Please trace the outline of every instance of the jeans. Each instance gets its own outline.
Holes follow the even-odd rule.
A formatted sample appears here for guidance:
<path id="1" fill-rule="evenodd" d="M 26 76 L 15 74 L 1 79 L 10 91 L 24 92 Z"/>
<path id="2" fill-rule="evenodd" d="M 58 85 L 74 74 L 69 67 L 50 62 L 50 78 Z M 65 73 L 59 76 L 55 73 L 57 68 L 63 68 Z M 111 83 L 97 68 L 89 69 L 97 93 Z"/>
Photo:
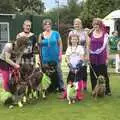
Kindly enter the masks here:
<path id="1" fill-rule="evenodd" d="M 62 71 L 61 67 L 61 63 L 58 63 L 57 66 L 57 70 L 58 82 L 58 86 L 60 90 L 63 89 L 64 89 L 64 84 Z"/>

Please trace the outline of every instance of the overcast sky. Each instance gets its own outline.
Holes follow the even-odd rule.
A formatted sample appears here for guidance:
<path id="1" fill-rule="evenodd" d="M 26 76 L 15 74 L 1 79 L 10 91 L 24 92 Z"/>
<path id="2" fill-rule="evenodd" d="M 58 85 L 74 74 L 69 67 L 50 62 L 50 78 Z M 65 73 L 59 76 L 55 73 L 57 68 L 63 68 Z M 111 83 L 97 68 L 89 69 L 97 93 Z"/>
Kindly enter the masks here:
<path id="1" fill-rule="evenodd" d="M 56 1 L 59 1 L 57 0 L 44 0 L 42 1 L 46 4 L 45 5 L 47 11 L 53 8 L 57 7 L 57 5 Z M 67 5 L 67 0 L 59 0 L 60 5 Z M 80 0 L 80 1 L 81 1 L 82 0 Z"/>

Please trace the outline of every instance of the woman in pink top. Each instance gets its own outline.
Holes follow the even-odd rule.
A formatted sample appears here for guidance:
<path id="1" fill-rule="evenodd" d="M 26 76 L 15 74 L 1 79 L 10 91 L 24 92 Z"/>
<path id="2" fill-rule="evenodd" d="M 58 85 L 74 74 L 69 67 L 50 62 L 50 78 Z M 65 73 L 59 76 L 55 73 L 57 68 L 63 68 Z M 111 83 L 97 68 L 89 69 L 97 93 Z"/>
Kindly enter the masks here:
<path id="1" fill-rule="evenodd" d="M 18 69 L 20 67 L 19 64 L 20 56 L 21 58 L 24 49 L 26 45 L 27 41 L 28 38 L 24 37 L 20 37 L 22 38 L 17 39 L 14 46 L 14 43 L 7 43 L 4 47 L 0 56 L 0 72 L 2 75 L 2 86 L 4 90 L 9 91 L 9 87 L 8 84 L 10 77 L 9 79 L 10 75 L 10 68 L 13 68 Z M 15 60 L 16 61 L 15 63 L 13 59 L 12 58 L 12 52 L 14 51 L 18 54 L 16 54 L 17 56 Z M 21 39 L 23 40 L 21 43 Z"/>
<path id="2" fill-rule="evenodd" d="M 108 35 L 106 31 L 106 29 L 100 18 L 94 18 L 93 21 L 92 26 L 93 24 L 93 30 L 90 35 L 90 63 L 92 67 L 91 66 L 90 73 L 92 88 L 93 91 L 97 83 L 97 79 L 94 74 L 94 72 L 95 72 L 97 76 L 102 75 L 105 77 L 106 86 L 106 90 L 105 94 L 107 95 L 111 95 L 111 93 L 109 83 L 109 79 L 107 71 L 108 55 Z"/>

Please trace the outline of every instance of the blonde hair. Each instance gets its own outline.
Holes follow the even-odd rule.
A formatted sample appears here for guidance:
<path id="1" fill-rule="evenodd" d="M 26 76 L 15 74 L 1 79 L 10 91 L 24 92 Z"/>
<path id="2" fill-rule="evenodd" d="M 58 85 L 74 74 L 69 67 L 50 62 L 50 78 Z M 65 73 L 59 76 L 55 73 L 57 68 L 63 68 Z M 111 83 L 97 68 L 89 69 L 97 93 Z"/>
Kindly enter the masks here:
<path id="1" fill-rule="evenodd" d="M 82 23 L 81 19 L 77 18 L 75 18 L 73 22 L 75 22 L 73 23 L 77 22 L 81 24 L 82 24 Z"/>
<path id="2" fill-rule="evenodd" d="M 107 31 L 106 27 L 103 22 L 101 18 L 94 18 L 92 24 L 94 27 L 94 24 L 97 24 L 104 33 L 108 32 Z"/>
<path id="3" fill-rule="evenodd" d="M 75 18 L 73 22 L 75 25 L 76 22 L 80 24 L 80 28 L 82 28 L 82 22 L 80 18 Z"/>
<path id="4" fill-rule="evenodd" d="M 103 23 L 101 18 L 94 18 L 92 24 L 93 25 L 95 23 L 99 25 L 100 27 Z"/>

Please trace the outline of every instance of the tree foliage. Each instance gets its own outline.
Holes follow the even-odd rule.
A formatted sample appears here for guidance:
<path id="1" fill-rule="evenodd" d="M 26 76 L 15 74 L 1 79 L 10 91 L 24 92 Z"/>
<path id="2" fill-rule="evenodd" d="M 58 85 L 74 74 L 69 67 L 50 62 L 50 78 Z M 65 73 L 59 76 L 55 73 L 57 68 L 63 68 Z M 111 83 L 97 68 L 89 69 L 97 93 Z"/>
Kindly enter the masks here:
<path id="1" fill-rule="evenodd" d="M 83 8 L 81 12 L 80 13 L 80 17 L 82 20 L 84 25 L 88 26 L 89 27 L 93 18 L 98 17 L 103 18 L 107 15 L 114 10 L 118 9 L 120 8 L 119 4 L 120 6 L 120 1 L 118 0 L 86 0 L 84 3 L 82 8 Z"/>
<path id="2" fill-rule="evenodd" d="M 16 12 L 15 8 L 15 4 L 14 0 L 2 0 L 0 4 L 0 13 L 14 13 L 15 10 Z"/>
<path id="3" fill-rule="evenodd" d="M 114 10 L 120 9 L 120 0 L 84 0 L 80 2 L 78 1 L 80 0 L 69 0 L 68 4 L 67 6 L 63 6 L 58 9 L 58 8 L 52 10 L 52 12 L 47 12 L 47 13 L 52 20 L 57 22 L 58 17 L 57 16 L 58 12 L 59 13 L 60 25 L 60 31 L 64 40 L 64 41 L 62 42 L 66 42 L 66 38 L 68 34 L 67 34 L 69 30 L 72 26 L 72 25 L 74 18 L 78 17 L 82 20 L 83 24 L 83 27 L 87 27 L 89 28 L 91 27 L 92 19 L 96 17 L 103 18 L 107 15 Z M 63 43 L 65 44 L 67 43 Z"/>
<path id="4" fill-rule="evenodd" d="M 35 13 L 39 15 L 44 12 L 45 7 L 44 6 L 44 2 L 43 4 L 42 0 L 15 0 L 18 11 L 20 12 L 32 14 Z"/>
<path id="5" fill-rule="evenodd" d="M 27 13 L 31 14 L 35 13 L 39 15 L 40 14 L 44 12 L 44 2 L 43 4 L 42 0 L 3 0 L 0 4 L 0 12 L 3 13 L 24 13 L 22 14 Z"/>

